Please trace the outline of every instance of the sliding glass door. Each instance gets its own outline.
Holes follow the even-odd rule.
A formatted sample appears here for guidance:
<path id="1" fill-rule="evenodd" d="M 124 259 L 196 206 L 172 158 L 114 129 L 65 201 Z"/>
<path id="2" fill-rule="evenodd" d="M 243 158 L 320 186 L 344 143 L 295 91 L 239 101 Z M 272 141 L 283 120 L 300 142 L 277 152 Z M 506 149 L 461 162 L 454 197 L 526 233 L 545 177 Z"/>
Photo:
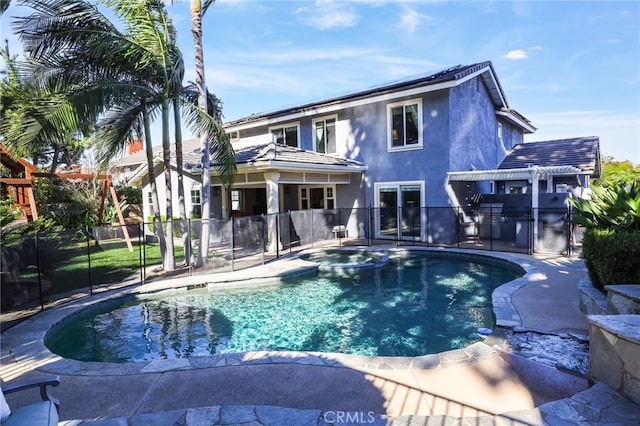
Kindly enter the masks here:
<path id="1" fill-rule="evenodd" d="M 421 188 L 418 186 L 401 186 L 401 214 L 402 226 L 400 230 L 400 238 L 406 238 L 420 240 L 421 232 L 421 217 L 420 213 L 421 199 Z"/>
<path id="2" fill-rule="evenodd" d="M 395 238 L 398 234 L 398 192 L 397 188 L 390 187 L 388 188 L 384 187 L 379 189 L 379 214 L 379 222 L 378 231 L 381 237 L 386 237 Z"/>
<path id="3" fill-rule="evenodd" d="M 416 240 L 420 240 L 422 236 L 422 227 L 421 210 L 424 188 L 423 182 L 411 182 L 403 183 L 375 183 L 376 230 L 377 238 L 392 238 Z"/>

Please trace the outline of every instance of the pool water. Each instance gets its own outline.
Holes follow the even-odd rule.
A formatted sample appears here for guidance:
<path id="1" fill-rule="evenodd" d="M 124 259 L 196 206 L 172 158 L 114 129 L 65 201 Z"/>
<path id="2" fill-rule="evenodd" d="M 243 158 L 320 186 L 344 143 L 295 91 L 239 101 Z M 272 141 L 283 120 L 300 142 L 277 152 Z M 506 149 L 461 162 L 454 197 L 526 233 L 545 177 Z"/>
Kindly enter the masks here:
<path id="1" fill-rule="evenodd" d="M 364 267 L 377 267 L 382 266 L 387 263 L 388 259 L 387 252 L 363 250 L 341 249 L 330 249 L 326 250 L 317 250 L 301 254 L 299 258 L 320 264 L 320 270 L 329 271 L 332 269 L 348 269 Z"/>
<path id="2" fill-rule="evenodd" d="M 170 359 L 261 350 L 313 351 L 386 356 L 417 356 L 463 347 L 479 339 L 477 329 L 494 327 L 491 299 L 492 289 L 523 274 L 515 269 L 471 258 L 454 257 L 422 253 L 392 258 L 386 267 L 367 270 L 349 277 L 314 275 L 296 277 L 275 285 L 212 291 L 202 289 L 176 293 L 114 300 L 82 311 L 52 329 L 46 336 L 45 343 L 51 351 L 67 358 L 85 361 L 120 362 L 161 359 Z"/>

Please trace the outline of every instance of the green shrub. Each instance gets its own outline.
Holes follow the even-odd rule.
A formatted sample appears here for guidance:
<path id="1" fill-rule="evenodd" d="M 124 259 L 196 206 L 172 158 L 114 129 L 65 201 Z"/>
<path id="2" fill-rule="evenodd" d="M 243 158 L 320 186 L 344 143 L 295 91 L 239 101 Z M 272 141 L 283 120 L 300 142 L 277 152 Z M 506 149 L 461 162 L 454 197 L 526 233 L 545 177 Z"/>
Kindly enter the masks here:
<path id="1" fill-rule="evenodd" d="M 13 221 L 21 216 L 22 212 L 18 209 L 12 208 L 13 200 L 9 199 L 0 200 L 0 226 L 3 226 Z"/>
<path id="2" fill-rule="evenodd" d="M 583 236 L 582 249 L 584 260 L 594 287 L 603 290 L 606 285 L 615 284 L 640 284 L 640 231 L 627 231 L 607 229 L 594 229 L 588 229 Z"/>
<path id="3" fill-rule="evenodd" d="M 121 185 L 116 186 L 116 191 L 119 199 L 126 199 L 127 203 L 131 205 L 132 204 L 143 204 L 142 197 L 142 189 L 137 187 L 132 187 Z"/>
<path id="4" fill-rule="evenodd" d="M 634 182 L 631 186 L 613 186 L 605 188 L 593 186 L 590 198 L 586 199 L 569 199 L 575 208 L 573 217 L 575 222 L 590 229 L 606 229 L 636 231 L 640 231 L 640 184 Z"/>
<path id="5" fill-rule="evenodd" d="M 640 185 L 635 182 L 629 186 L 615 185 L 605 188 L 593 186 L 591 197 L 587 199 L 569 199 L 574 207 L 573 222 L 588 228 L 582 240 L 582 252 L 593 286 L 603 291 L 606 285 L 615 284 L 640 284 Z"/>

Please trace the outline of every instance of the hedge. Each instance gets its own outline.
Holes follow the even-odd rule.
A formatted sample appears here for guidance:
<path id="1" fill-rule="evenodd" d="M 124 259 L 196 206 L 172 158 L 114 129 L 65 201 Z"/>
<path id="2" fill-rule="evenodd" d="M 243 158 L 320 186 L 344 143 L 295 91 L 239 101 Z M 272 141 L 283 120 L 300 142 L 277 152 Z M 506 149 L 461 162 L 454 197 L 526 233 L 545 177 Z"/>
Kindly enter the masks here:
<path id="1" fill-rule="evenodd" d="M 583 257 L 593 286 L 603 291 L 606 285 L 617 284 L 640 284 L 640 231 L 630 231 L 595 229 L 590 229 L 583 235 L 582 246 Z"/>

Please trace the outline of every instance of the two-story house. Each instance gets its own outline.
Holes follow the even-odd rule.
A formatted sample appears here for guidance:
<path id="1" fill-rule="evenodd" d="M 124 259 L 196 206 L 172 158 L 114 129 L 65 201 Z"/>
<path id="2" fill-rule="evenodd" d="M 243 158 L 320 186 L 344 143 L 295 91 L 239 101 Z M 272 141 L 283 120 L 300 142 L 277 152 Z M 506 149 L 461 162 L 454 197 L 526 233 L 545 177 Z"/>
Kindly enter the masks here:
<path id="1" fill-rule="evenodd" d="M 219 218 L 265 214 L 307 209 L 338 209 L 350 211 L 371 207 L 375 217 L 365 232 L 376 238 L 394 238 L 422 241 L 443 241 L 456 239 L 460 206 L 465 216 L 473 206 L 469 200 L 475 194 L 496 194 L 504 190 L 505 182 L 525 178 L 525 187 L 531 176 L 496 171 L 514 148 L 524 146 L 524 135 L 537 129 L 523 116 L 509 106 L 491 61 L 468 65 L 463 65 L 338 97 L 263 114 L 256 114 L 224 124 L 235 149 L 238 172 L 232 188 L 228 191 L 212 176 L 212 195 L 213 216 Z M 185 166 L 193 180 L 187 180 L 186 192 L 199 191 L 200 154 L 196 150 L 185 154 Z M 545 171 L 545 179 L 555 173 L 581 175 L 585 172 L 571 163 Z M 362 215 L 351 215 L 345 224 L 351 236 L 363 233 Z M 145 172 L 141 170 L 132 181 L 144 185 Z M 159 176 L 158 183 L 161 191 L 163 179 Z M 529 207 L 538 205 L 536 201 L 528 203 Z M 533 162 L 542 168 L 547 165 Z M 521 162 L 530 167 L 526 159 Z"/>

